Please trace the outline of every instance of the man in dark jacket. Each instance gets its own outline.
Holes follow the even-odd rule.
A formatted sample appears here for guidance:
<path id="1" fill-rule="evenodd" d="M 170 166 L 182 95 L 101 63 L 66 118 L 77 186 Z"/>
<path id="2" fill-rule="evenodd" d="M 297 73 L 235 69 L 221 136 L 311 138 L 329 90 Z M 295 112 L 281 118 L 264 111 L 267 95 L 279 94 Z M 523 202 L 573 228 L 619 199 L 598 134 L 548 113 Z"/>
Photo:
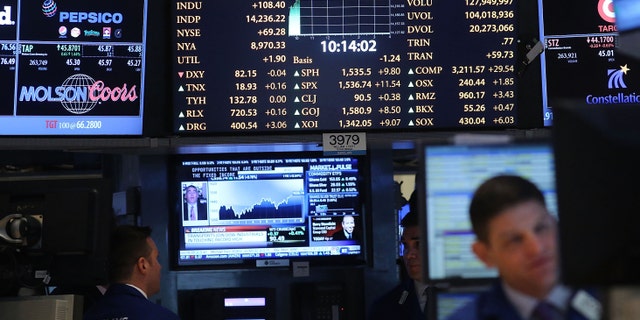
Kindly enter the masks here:
<path id="1" fill-rule="evenodd" d="M 555 218 L 548 213 L 544 196 L 535 184 L 519 176 L 501 175 L 489 179 L 479 186 L 471 201 L 469 212 L 473 230 L 476 235 L 476 240 L 472 248 L 477 257 L 489 267 L 497 268 L 500 277 L 489 291 L 481 294 L 477 299 L 451 315 L 448 319 L 472 320 L 477 319 L 490 320 L 525 320 L 558 319 L 595 320 L 601 318 L 602 308 L 600 303 L 591 292 L 569 288 L 560 283 L 559 275 L 557 235 L 557 224 Z"/>
<path id="2" fill-rule="evenodd" d="M 97 301 L 94 306 L 85 312 L 83 319 L 88 320 L 120 319 L 135 320 L 149 319 L 160 320 L 180 320 L 176 314 L 165 308 L 148 300 L 148 296 L 160 292 L 161 266 L 158 260 L 158 250 L 154 241 L 150 236 L 151 229 L 147 227 L 125 226 L 117 226 L 112 235 L 109 257 L 109 274 L 111 282 L 104 296 Z"/>
<path id="3" fill-rule="evenodd" d="M 403 261 L 408 277 L 397 286 L 385 294 L 374 302 L 369 318 L 371 320 L 387 320 L 392 319 L 415 320 L 425 320 L 425 306 L 427 302 L 427 285 L 422 282 L 422 265 L 419 222 L 417 212 L 411 211 L 402 219 L 401 224 L 403 228 L 402 238 L 403 250 Z"/>
<path id="4" fill-rule="evenodd" d="M 198 189 L 194 185 L 190 185 L 185 188 L 183 211 L 183 218 L 185 221 L 194 220 L 207 221 L 207 208 L 206 203 L 200 202 L 200 195 Z"/>

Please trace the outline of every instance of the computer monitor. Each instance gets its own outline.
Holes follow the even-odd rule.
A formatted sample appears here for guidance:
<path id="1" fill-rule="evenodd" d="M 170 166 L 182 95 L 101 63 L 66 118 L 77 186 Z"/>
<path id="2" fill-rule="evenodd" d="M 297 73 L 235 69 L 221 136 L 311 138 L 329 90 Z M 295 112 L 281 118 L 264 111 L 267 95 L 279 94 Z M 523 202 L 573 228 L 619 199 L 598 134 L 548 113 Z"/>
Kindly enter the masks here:
<path id="1" fill-rule="evenodd" d="M 472 288 L 463 288 L 447 290 L 435 293 L 435 319 L 440 320 L 445 320 L 453 313 L 460 308 L 461 308 L 475 299 L 482 290 L 487 290 L 487 288 L 479 287 Z"/>
<path id="2" fill-rule="evenodd" d="M 476 188 L 486 179 L 499 174 L 515 174 L 530 179 L 541 189 L 546 199 L 549 210 L 553 213 L 557 212 L 553 155 L 551 144 L 547 141 L 513 141 L 509 139 L 502 143 L 448 143 L 442 144 L 424 143 L 420 145 L 420 177 L 417 185 L 419 194 L 418 201 L 420 213 L 424 218 L 421 223 L 427 254 L 423 259 L 424 279 L 431 281 L 444 281 L 454 283 L 465 283 L 488 280 L 497 277 L 497 271 L 486 267 L 472 252 L 471 247 L 476 238 L 472 230 L 468 212 L 469 203 Z"/>

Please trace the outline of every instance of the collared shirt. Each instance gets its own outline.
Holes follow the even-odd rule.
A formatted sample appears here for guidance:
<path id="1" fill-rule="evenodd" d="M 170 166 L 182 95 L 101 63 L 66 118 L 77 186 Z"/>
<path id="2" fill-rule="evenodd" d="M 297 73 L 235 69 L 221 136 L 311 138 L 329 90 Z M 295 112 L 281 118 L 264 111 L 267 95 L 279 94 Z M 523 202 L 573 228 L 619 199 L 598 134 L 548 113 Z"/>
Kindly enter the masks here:
<path id="1" fill-rule="evenodd" d="M 523 319 L 530 319 L 534 309 L 538 303 L 538 299 L 522 293 L 510 287 L 510 286 L 503 282 L 503 287 L 508 300 L 510 301 Z M 568 304 L 572 293 L 570 289 L 562 285 L 556 285 L 545 299 L 545 301 L 549 302 L 555 307 L 564 312 L 568 309 Z"/>
<path id="2" fill-rule="evenodd" d="M 425 306 L 427 302 L 428 297 L 426 292 L 427 286 L 428 285 L 418 281 L 414 281 L 414 284 L 416 292 L 415 293 L 418 298 L 420 305 L 421 310 L 425 311 Z"/>
<path id="3" fill-rule="evenodd" d="M 141 293 L 144 297 L 148 299 L 148 296 L 147 295 L 143 290 L 132 284 L 128 284 L 128 282 L 126 285 L 131 287 L 135 289 Z"/>

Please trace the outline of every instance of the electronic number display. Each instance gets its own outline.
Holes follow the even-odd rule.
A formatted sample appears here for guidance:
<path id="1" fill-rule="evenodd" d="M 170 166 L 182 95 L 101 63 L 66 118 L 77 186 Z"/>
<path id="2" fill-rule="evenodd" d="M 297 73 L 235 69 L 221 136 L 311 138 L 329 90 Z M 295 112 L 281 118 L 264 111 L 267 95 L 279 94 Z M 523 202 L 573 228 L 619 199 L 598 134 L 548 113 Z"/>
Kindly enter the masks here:
<path id="1" fill-rule="evenodd" d="M 613 0 L 576 0 L 559 2 L 538 0 L 543 7 L 540 22 L 541 37 L 545 44 L 545 53 L 541 56 L 543 69 L 543 93 L 544 99 L 543 117 L 546 127 L 553 124 L 553 107 L 560 100 L 566 99 L 580 101 L 587 105 L 605 104 L 612 105 L 640 105 L 640 96 L 638 92 L 640 82 L 634 74 L 640 68 L 640 62 L 632 57 L 619 54 L 617 50 L 619 33 L 617 29 Z"/>
<path id="2" fill-rule="evenodd" d="M 174 132 L 183 135 L 207 133 L 323 131 L 328 130 L 421 130 L 450 128 L 517 127 L 516 89 L 517 33 L 515 0 L 455 0 L 445 1 L 423 0 L 258 0 L 220 2 L 180 1 L 174 2 Z"/>
<path id="3" fill-rule="evenodd" d="M 144 61 L 146 10 L 146 0 L 104 2 L 73 0 L 13 1 L 1 0 L 0 5 L 0 75 L 4 90 L 0 98 L 0 135 L 142 135 Z"/>

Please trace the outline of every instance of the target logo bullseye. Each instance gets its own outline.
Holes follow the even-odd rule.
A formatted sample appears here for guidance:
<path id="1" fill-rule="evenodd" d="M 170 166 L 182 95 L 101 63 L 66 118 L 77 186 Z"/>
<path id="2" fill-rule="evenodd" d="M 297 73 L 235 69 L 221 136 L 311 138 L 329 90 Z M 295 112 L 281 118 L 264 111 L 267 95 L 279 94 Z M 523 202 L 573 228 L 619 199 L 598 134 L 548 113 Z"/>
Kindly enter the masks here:
<path id="1" fill-rule="evenodd" d="M 613 3 L 613 0 L 599 0 L 598 7 L 598 11 L 601 18 L 607 22 L 612 23 L 616 22 L 615 21 L 615 15 Z"/>

